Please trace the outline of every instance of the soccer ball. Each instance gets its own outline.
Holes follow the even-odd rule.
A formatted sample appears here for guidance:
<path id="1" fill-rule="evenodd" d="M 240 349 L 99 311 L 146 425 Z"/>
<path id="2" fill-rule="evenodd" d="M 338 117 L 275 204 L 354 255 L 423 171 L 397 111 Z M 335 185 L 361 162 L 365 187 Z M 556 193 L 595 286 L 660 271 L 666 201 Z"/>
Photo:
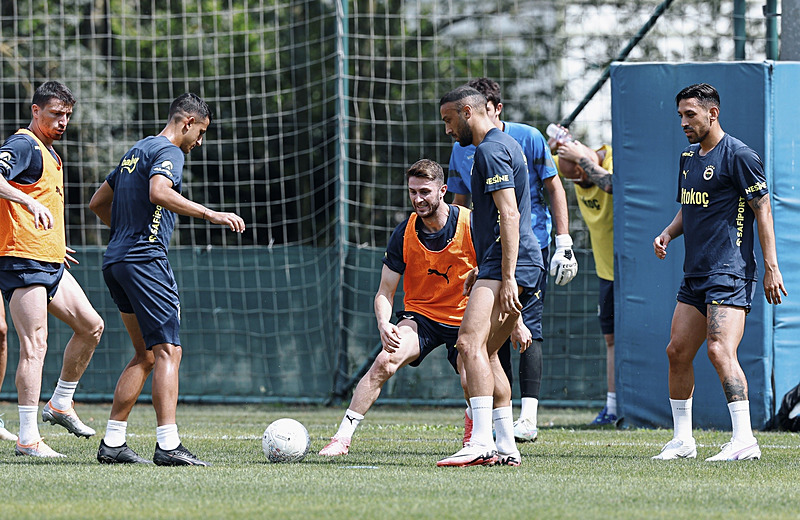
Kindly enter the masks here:
<path id="1" fill-rule="evenodd" d="M 310 437 L 305 427 L 298 421 L 288 418 L 282 418 L 271 423 L 266 429 L 262 438 L 262 448 L 269 461 L 274 463 L 285 462 L 298 462 L 304 458 L 310 449 Z"/>

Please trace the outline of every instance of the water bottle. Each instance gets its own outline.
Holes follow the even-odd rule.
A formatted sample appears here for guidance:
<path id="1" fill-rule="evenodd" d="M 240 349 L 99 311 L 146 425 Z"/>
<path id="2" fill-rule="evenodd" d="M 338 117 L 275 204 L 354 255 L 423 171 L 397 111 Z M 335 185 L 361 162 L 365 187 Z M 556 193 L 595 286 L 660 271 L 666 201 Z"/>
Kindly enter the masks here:
<path id="1" fill-rule="evenodd" d="M 561 128 L 554 123 L 550 123 L 546 129 L 546 133 L 549 137 L 554 139 L 557 144 L 563 144 L 569 142 L 573 140 L 568 131 L 568 130 Z"/>

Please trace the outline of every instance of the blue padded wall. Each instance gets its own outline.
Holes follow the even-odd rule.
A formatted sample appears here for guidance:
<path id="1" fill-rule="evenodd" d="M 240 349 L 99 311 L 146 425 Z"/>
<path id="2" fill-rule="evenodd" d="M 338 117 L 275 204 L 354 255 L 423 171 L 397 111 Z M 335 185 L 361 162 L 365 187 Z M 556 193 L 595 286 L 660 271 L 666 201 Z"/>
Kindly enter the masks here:
<path id="1" fill-rule="evenodd" d="M 630 425 L 672 428 L 672 421 L 668 395 L 668 362 L 665 351 L 677 292 L 681 280 L 684 251 L 682 237 L 670 243 L 666 260 L 658 260 L 653 253 L 653 240 L 671 221 L 679 208 L 676 198 L 679 154 L 689 144 L 680 128 L 674 97 L 682 88 L 694 83 L 707 82 L 719 89 L 721 100 L 720 121 L 723 129 L 748 144 L 760 154 L 764 161 L 771 192 L 773 188 L 771 135 L 774 68 L 770 63 L 731 63 L 641 64 L 614 64 L 611 71 L 614 166 L 615 256 L 617 273 L 615 282 L 616 330 L 616 384 L 620 412 Z M 772 416 L 775 402 L 772 386 L 773 354 L 773 307 L 766 304 L 760 282 L 757 298 L 747 319 L 745 334 L 739 349 L 739 358 L 749 382 L 752 422 L 755 428 L 762 428 Z M 704 344 L 695 360 L 694 427 L 731 430 L 730 418 L 719 379 L 709 360 Z M 776 218 L 779 259 L 785 278 L 790 278 L 787 243 L 779 229 L 789 221 L 787 214 L 782 221 Z M 756 256 L 763 274 L 761 254 L 758 250 Z M 790 89 L 792 83 L 788 80 L 783 88 Z"/>
<path id="2" fill-rule="evenodd" d="M 800 294 L 800 237 L 798 230 L 800 226 L 800 133 L 797 128 L 800 117 L 800 107 L 797 96 L 797 90 L 800 83 L 800 63 L 779 62 L 774 64 L 774 78 L 772 84 L 772 126 L 770 130 L 772 145 L 772 198 L 779 263 L 789 295 L 781 305 L 775 307 L 773 324 L 775 411 L 779 408 L 783 395 L 800 381 Z"/>

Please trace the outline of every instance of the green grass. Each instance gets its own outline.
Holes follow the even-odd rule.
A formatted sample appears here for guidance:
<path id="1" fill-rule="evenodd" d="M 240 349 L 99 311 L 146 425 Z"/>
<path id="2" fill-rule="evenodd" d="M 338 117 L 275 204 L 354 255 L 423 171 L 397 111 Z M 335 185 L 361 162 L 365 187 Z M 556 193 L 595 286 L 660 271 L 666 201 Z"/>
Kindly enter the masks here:
<path id="1" fill-rule="evenodd" d="M 78 439 L 56 426 L 39 425 L 46 442 L 69 458 L 52 461 L 13 456 L 13 443 L 0 443 L 1 518 L 221 518 L 491 518 L 668 518 L 798 518 L 797 483 L 800 466 L 800 442 L 796 434 L 768 432 L 758 434 L 764 459 L 732 463 L 705 463 L 702 458 L 715 454 L 730 433 L 697 430 L 698 460 L 654 461 L 650 459 L 671 436 L 670 430 L 592 430 L 582 426 L 594 418 L 591 410 L 540 409 L 540 439 L 532 444 L 521 444 L 522 467 L 436 468 L 435 461 L 459 449 L 462 430 L 462 409 L 374 407 L 358 429 L 349 456 L 332 460 L 316 455 L 339 424 L 344 408 L 180 405 L 179 426 L 183 443 L 214 466 L 210 468 L 103 466 L 94 460 L 100 438 Z M 312 439 L 312 451 L 301 464 L 269 464 L 261 451 L 260 435 L 270 421 L 289 416 L 306 424 Z M 128 444 L 146 458 L 152 456 L 155 440 L 155 419 L 150 405 L 138 405 L 130 419 Z M 106 405 L 81 405 L 78 414 L 102 435 L 110 407 Z M 0 402 L 8 426 L 17 429 L 13 404 Z"/>

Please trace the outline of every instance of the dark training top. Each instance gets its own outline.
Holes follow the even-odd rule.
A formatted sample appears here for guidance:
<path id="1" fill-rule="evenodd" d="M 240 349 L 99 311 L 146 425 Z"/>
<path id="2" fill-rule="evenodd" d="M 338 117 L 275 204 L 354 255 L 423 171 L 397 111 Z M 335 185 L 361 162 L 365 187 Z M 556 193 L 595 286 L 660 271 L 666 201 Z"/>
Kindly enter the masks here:
<path id="1" fill-rule="evenodd" d="M 681 204 L 685 245 L 684 273 L 686 277 L 702 277 L 714 274 L 728 274 L 749 280 L 755 280 L 757 276 L 754 249 L 754 214 L 747 202 L 757 196 L 769 195 L 761 158 L 750 147 L 726 133 L 722 140 L 706 156 L 700 156 L 700 144 L 689 145 L 681 154 L 678 181 L 677 201 Z"/>
<path id="2" fill-rule="evenodd" d="M 151 202 L 149 196 L 150 177 L 161 174 L 171 180 L 175 191 L 181 193 L 182 173 L 185 157 L 183 151 L 163 136 L 150 136 L 139 141 L 125 154 L 119 164 L 108 176 L 106 180 L 114 192 L 112 208 L 111 231 L 108 247 L 104 255 L 103 268 L 118 261 L 142 262 L 157 258 L 167 258 L 168 247 L 175 223 L 175 214 Z"/>

